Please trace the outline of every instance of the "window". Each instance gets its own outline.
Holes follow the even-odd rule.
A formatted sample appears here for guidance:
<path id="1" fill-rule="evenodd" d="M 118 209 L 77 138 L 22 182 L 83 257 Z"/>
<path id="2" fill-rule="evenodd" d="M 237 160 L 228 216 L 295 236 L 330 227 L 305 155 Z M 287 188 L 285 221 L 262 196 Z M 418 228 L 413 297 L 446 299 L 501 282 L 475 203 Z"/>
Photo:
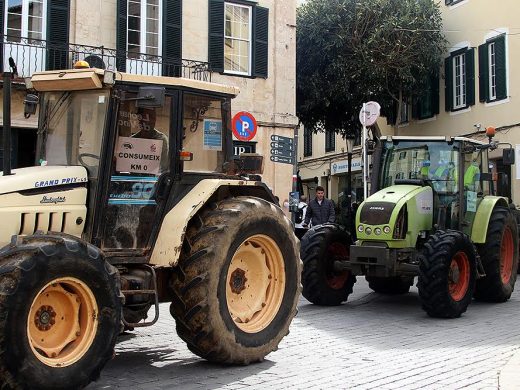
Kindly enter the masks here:
<path id="1" fill-rule="evenodd" d="M 236 75 L 268 78 L 268 43 L 269 9 L 257 6 L 256 2 L 243 1 L 237 2 L 217 0 L 209 0 L 209 35 L 208 58 L 212 71 Z"/>
<path id="2" fill-rule="evenodd" d="M 325 133 L 325 152 L 331 152 L 335 150 L 335 137 L 336 133 L 334 131 L 330 130 L 326 130 Z"/>
<path id="3" fill-rule="evenodd" d="M 231 73 L 244 74 L 248 75 L 250 73 L 251 45 L 251 7 L 226 3 L 225 6 L 225 30 L 224 35 L 225 39 L 224 52 L 224 71 Z"/>
<path id="4" fill-rule="evenodd" d="M 141 53 L 156 56 L 161 55 L 160 46 L 160 41 L 161 37 L 159 33 L 161 29 L 160 0 L 128 0 L 128 13 L 127 50 L 129 58 L 139 58 Z"/>
<path id="5" fill-rule="evenodd" d="M 304 130 L 304 157 L 312 156 L 312 137 L 313 133 L 310 129 L 306 128 Z"/>
<path id="6" fill-rule="evenodd" d="M 483 45 L 479 46 L 479 100 L 482 102 L 490 102 L 502 100 L 507 98 L 507 80 L 506 57 L 506 38 L 504 34 L 489 40 Z"/>
<path id="7" fill-rule="evenodd" d="M 475 103 L 475 93 L 474 80 L 475 76 L 474 61 L 474 49 L 470 48 L 464 48 L 453 53 L 445 61 L 445 85 L 446 93 L 445 95 L 446 111 L 455 111 L 467 108 Z"/>
<path id="8" fill-rule="evenodd" d="M 439 113 L 439 74 L 435 74 L 429 77 L 426 87 L 423 90 L 421 95 L 415 100 L 412 109 L 412 117 L 415 119 L 421 120 L 433 117 Z"/>
<path id="9" fill-rule="evenodd" d="M 11 42 L 20 42 L 22 38 L 29 38 L 29 42 L 33 39 L 44 39 L 44 30 L 45 24 L 44 22 L 45 4 L 43 0 L 36 0 L 32 1 L 28 0 L 8 0 L 7 5 L 7 19 L 6 28 L 7 40 Z"/>
<path id="10" fill-rule="evenodd" d="M 461 2 L 464 0 L 445 0 L 445 4 L 448 6 L 456 4 Z"/>
<path id="11" fill-rule="evenodd" d="M 408 123 L 409 119 L 409 105 L 407 101 L 408 100 L 403 99 L 403 100 L 401 103 L 400 122 L 401 124 Z"/>

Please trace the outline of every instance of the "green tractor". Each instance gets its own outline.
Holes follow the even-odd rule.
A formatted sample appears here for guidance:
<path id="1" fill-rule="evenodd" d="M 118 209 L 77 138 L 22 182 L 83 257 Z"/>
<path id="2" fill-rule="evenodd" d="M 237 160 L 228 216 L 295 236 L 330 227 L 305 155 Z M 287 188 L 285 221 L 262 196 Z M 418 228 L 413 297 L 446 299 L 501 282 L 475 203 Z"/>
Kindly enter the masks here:
<path id="1" fill-rule="evenodd" d="M 34 113 L 39 105 L 37 166 L 12 170 L 4 153 L 4 169 L 0 177 L 0 389 L 79 389 L 96 380 L 105 364 L 112 358 L 119 333 L 156 324 L 161 302 L 167 302 L 178 334 L 192 352 L 212 362 L 242 365 L 260 361 L 279 346 L 295 314 L 299 293 L 300 261 L 292 228 L 269 188 L 261 181 L 262 159 L 259 155 L 232 156 L 231 101 L 239 91 L 234 87 L 180 78 L 144 76 L 88 68 L 35 73 L 30 81 L 34 92 L 26 98 L 26 115 Z M 4 84 L 4 95 L 8 94 L 9 78 Z"/>
<path id="2" fill-rule="evenodd" d="M 517 277 L 519 232 L 517 210 L 507 197 L 499 196 L 509 184 L 507 176 L 499 174 L 496 186 L 489 168 L 488 152 L 497 148 L 499 143 L 491 140 L 495 132 L 489 132 L 489 144 L 462 137 L 384 137 L 377 141 L 373 156 L 371 194 L 357 209 L 354 232 L 335 224 L 326 224 L 312 228 L 301 241 L 301 257 L 304 263 L 302 276 L 303 294 L 311 303 L 322 305 L 338 305 L 347 300 L 359 275 L 364 275 L 371 289 L 382 294 L 403 294 L 408 292 L 416 277 L 422 307 L 431 317 L 454 318 L 464 313 L 473 298 L 489 302 L 504 302 L 510 298 Z M 514 164 L 514 155 L 510 147 L 503 150 L 503 164 Z"/>

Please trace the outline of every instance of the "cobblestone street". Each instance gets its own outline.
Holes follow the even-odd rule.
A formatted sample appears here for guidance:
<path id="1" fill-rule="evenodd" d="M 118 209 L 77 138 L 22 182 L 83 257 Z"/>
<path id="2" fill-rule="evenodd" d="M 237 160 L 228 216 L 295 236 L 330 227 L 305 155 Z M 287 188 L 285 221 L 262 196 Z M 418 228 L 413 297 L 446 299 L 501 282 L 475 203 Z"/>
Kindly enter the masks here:
<path id="1" fill-rule="evenodd" d="M 238 389 L 246 388 L 293 389 L 343 389 L 347 388 L 366 389 L 460 389 L 514 389 L 514 372 L 520 375 L 520 363 L 512 367 L 508 363 L 520 349 L 520 294 L 516 291 L 510 301 L 503 304 L 485 304 L 474 301 L 462 317 L 454 320 L 443 320 L 428 318 L 421 308 L 416 287 L 405 296 L 384 296 L 371 292 L 363 278 L 359 278 L 349 302 L 339 307 L 322 307 L 311 305 L 302 297 L 298 314 L 291 327 L 291 333 L 281 342 L 279 350 L 267 356 L 265 362 L 244 367 L 225 367 L 208 363 L 189 352 L 184 343 L 176 336 L 174 320 L 169 316 L 168 305 L 161 305 L 161 318 L 157 326 L 139 330 L 130 335 L 123 336 L 116 349 L 117 356 L 104 370 L 99 381 L 89 386 L 89 390 L 118 388 L 145 389 Z M 499 375 L 506 366 L 509 373 L 507 383 L 499 383 L 505 375 Z"/>

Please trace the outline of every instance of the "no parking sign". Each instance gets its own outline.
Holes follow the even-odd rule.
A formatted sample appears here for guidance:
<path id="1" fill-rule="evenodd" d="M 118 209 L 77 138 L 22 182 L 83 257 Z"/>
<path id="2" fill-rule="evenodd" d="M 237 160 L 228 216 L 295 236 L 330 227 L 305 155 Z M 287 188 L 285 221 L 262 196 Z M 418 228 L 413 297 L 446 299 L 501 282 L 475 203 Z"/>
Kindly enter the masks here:
<path id="1" fill-rule="evenodd" d="M 248 112 L 243 111 L 238 113 L 233 117 L 232 122 L 232 129 L 233 133 L 238 140 L 243 141 L 249 141 L 255 137 L 257 130 L 257 124 L 256 120 L 253 115 Z"/>

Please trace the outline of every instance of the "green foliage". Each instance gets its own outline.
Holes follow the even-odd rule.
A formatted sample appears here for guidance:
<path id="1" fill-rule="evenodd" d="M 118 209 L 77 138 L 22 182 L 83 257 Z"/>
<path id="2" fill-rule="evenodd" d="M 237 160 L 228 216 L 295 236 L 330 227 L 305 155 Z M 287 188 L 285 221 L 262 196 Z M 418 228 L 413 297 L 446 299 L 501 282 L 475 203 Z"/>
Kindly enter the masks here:
<path id="1" fill-rule="evenodd" d="M 297 112 L 304 125 L 318 131 L 327 129 L 346 134 L 356 134 L 359 130 L 358 113 L 364 101 L 375 100 L 381 104 L 383 113 L 395 112 L 401 96 L 417 97 L 424 88 L 432 74 L 439 70 L 443 53 L 446 47 L 446 41 L 442 32 L 442 19 L 438 4 L 433 0 L 309 0 L 297 9 Z"/>

